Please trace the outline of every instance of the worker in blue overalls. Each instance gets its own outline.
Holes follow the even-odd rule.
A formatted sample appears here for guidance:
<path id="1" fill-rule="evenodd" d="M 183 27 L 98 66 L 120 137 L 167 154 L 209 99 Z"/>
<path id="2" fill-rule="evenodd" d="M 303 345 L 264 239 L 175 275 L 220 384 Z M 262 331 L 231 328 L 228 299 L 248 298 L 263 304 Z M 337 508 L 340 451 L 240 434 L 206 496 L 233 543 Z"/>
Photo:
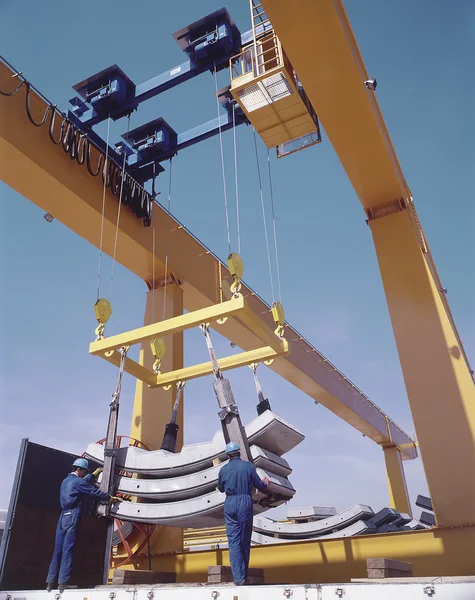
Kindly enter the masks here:
<path id="1" fill-rule="evenodd" d="M 245 585 L 247 581 L 251 542 L 253 519 L 253 502 L 252 497 L 253 487 L 266 494 L 269 481 L 268 477 L 261 480 L 257 473 L 255 466 L 250 462 L 242 461 L 240 457 L 240 447 L 236 442 L 231 442 L 226 445 L 226 453 L 230 459 L 228 463 L 221 468 L 218 479 L 218 487 L 219 491 L 226 494 L 224 512 L 229 551 L 230 562 L 235 585 Z"/>
<path id="2" fill-rule="evenodd" d="M 51 591 L 57 579 L 60 594 L 68 587 L 67 583 L 70 578 L 72 567 L 72 560 L 74 548 L 77 538 L 83 496 L 88 495 L 103 501 L 120 501 L 121 499 L 110 495 L 94 487 L 91 483 L 104 469 L 98 468 L 93 473 L 89 473 L 89 462 L 83 458 L 77 458 L 73 464 L 74 470 L 63 480 L 60 490 L 60 502 L 62 511 L 57 524 L 54 552 L 47 577 L 47 592 Z"/>

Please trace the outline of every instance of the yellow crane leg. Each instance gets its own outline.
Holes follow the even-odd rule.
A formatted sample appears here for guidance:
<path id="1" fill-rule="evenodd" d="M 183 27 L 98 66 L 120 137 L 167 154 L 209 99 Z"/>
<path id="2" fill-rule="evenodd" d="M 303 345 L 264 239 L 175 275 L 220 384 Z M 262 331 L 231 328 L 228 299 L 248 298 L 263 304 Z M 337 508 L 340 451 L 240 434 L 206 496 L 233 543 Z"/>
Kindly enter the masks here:
<path id="1" fill-rule="evenodd" d="M 390 501 L 389 506 L 402 513 L 408 513 L 412 518 L 412 512 L 408 493 L 403 464 L 401 457 L 401 453 L 397 446 L 387 446 L 383 448 L 388 480 L 389 496 Z"/>
<path id="2" fill-rule="evenodd" d="M 155 450 L 160 448 L 166 425 L 170 420 L 176 395 L 176 389 L 174 385 L 168 392 L 160 388 L 150 389 L 142 380 L 137 380 L 131 426 L 130 436 L 139 440 L 146 444 L 150 450 Z M 163 319 L 163 312 L 164 300 L 166 294 L 165 319 L 183 314 L 183 291 L 176 283 L 168 283 L 166 288 L 162 285 L 156 287 L 155 292 L 151 291 L 147 292 L 144 326 Z M 168 552 L 183 548 L 183 530 L 179 528 L 157 526 L 150 542 L 151 553 Z M 167 346 L 165 355 L 162 360 L 162 365 L 167 371 L 183 368 L 184 363 L 183 342 L 183 332 L 179 332 L 167 337 Z M 150 343 L 147 339 L 142 345 L 140 352 L 140 364 L 151 370 L 154 360 L 150 347 Z M 184 396 L 183 391 L 176 422 L 180 428 L 178 432 L 176 450 L 180 451 L 183 445 L 183 418 Z"/>
<path id="3" fill-rule="evenodd" d="M 436 282 L 437 277 L 420 228 L 408 209 L 369 221 L 372 232 L 407 392 L 437 525 L 456 525 L 475 521 L 475 387 L 464 352 L 453 325 L 443 294 Z"/>

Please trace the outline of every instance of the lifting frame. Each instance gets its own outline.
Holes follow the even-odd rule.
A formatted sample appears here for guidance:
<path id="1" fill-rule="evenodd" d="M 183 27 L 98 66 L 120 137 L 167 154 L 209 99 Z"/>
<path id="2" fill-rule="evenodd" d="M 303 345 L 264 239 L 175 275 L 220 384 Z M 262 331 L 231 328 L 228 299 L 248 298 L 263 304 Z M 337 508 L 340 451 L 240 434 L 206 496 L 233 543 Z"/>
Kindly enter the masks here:
<path id="1" fill-rule="evenodd" d="M 90 353 L 103 358 L 116 366 L 120 365 L 120 348 L 130 346 L 144 341 L 151 340 L 170 334 L 177 333 L 205 323 L 223 324 L 230 317 L 236 317 L 263 341 L 266 346 L 218 359 L 219 368 L 223 371 L 260 362 L 268 362 L 289 352 L 288 343 L 280 332 L 283 325 L 283 311 L 278 312 L 280 305 L 272 309 L 277 328 L 274 332 L 260 321 L 258 317 L 251 311 L 244 296 L 238 293 L 229 300 L 213 306 L 198 310 L 107 338 L 98 339 L 90 344 Z M 123 370 L 152 387 L 164 387 L 214 373 L 211 361 L 165 373 L 155 372 L 146 368 L 130 358 L 126 358 Z"/>

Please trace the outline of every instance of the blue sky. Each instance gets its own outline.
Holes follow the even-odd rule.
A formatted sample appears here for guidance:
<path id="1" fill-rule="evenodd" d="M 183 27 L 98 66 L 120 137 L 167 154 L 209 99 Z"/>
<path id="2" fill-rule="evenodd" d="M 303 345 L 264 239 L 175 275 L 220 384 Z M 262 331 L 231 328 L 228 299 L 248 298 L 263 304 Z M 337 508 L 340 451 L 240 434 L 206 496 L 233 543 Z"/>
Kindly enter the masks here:
<path id="1" fill-rule="evenodd" d="M 469 358 L 475 364 L 475 246 L 474 242 L 475 134 L 473 66 L 475 6 L 470 0 L 459 0 L 454 4 L 431 0 L 388 2 L 361 0 L 345 4 L 369 74 L 378 79 L 377 97 L 415 202 Z M 27 436 L 33 441 L 77 453 L 105 434 L 109 398 L 115 386 L 116 370 L 87 354 L 95 325 L 92 308 L 96 293 L 98 251 L 56 221 L 47 224 L 40 209 L 0 183 L 0 271 L 2 295 L 0 380 L 2 433 L 0 441 L 1 464 L 0 506 L 7 506 L 20 439 Z M 371 237 L 362 208 L 325 134 L 322 144 L 272 164 L 283 300 L 288 320 L 409 433 L 414 431 Z M 0 0 L 0 31 L 3 55 L 49 98 L 66 110 L 73 84 L 115 62 L 138 84 L 185 60 L 171 33 L 223 5 L 213 0 L 168 3 L 112 1 L 72 3 Z M 380 448 L 268 370 L 262 370 L 262 384 L 276 412 L 300 428 L 307 439 L 287 457 L 294 470 L 291 479 L 298 492 L 292 505 L 331 505 L 341 509 L 360 501 L 378 510 L 388 503 L 383 456 Z M 218 137 L 181 152 L 173 165 L 172 212 L 222 258 L 227 252 Z M 238 128 L 242 247 L 246 281 L 268 301 L 272 301 L 264 240 L 251 128 Z M 144 104 L 131 118 L 131 128 L 161 115 L 180 132 L 216 116 L 213 77 L 208 73 Z M 189 383 L 186 392 L 185 439 L 187 443 L 209 440 L 219 425 L 210 379 Z M 111 333 L 142 324 L 146 286 L 119 265 L 115 271 Z M 244 422 L 253 418 L 256 400 L 249 368 L 230 374 Z M 405 465 L 411 497 L 427 491 L 420 459 Z M 122 396 L 120 431 L 128 435 L 135 381 L 127 377 Z M 202 339 L 194 332 L 186 337 L 186 362 L 205 360 L 206 352 Z M 249 28 L 248 2 L 233 0 L 225 4 L 242 32 Z M 224 137 L 229 199 L 233 208 L 232 134 Z M 123 120 L 110 128 L 114 143 L 127 128 Z M 108 290 L 111 262 L 105 259 L 102 285 Z M 168 183 L 166 172 L 157 183 L 165 200 Z M 228 346 L 218 340 L 218 351 L 225 352 Z M 237 226 L 232 212 L 233 240 Z"/>

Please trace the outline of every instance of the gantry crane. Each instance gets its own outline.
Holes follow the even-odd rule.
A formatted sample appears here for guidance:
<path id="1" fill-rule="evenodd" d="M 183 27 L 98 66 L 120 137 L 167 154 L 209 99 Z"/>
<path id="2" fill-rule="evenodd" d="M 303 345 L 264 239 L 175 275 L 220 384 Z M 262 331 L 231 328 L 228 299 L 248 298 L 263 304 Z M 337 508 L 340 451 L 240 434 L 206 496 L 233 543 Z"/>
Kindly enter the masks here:
<path id="1" fill-rule="evenodd" d="M 450 527 L 459 526 L 458 544 L 469 549 L 474 539 L 468 525 L 475 520 L 475 478 L 467 479 L 465 473 L 474 471 L 475 403 L 473 376 L 454 324 L 408 189 L 374 95 L 375 82 L 368 77 L 340 0 L 297 0 L 291 6 L 282 0 L 264 0 L 261 5 L 251 0 L 252 14 L 267 12 L 260 23 L 254 22 L 252 36 L 227 49 L 231 70 L 247 62 L 224 93 L 228 125 L 231 95 L 242 109 L 241 120 L 252 122 L 270 147 L 276 145 L 284 156 L 290 149 L 284 145 L 300 136 L 302 147 L 320 140 L 317 113 L 362 203 L 373 235 L 430 492 L 439 527 L 438 539 L 431 532 L 415 533 L 421 545 L 414 555 L 428 553 L 443 556 L 436 539 L 454 540 Z M 0 122 L 1 177 L 6 183 L 98 247 L 102 210 L 102 183 L 71 159 L 70 144 L 52 145 L 47 128 L 32 128 L 23 106 L 27 95 L 31 114 L 44 115 L 49 103 L 25 85 L 15 96 L 0 98 L 1 108 L 10 118 Z M 148 295 L 144 325 L 150 325 L 153 310 L 166 304 L 165 319 L 212 306 L 230 298 L 223 281 L 231 279 L 228 268 L 168 214 L 155 205 L 152 215 L 143 207 L 152 200 L 141 191 L 138 214 L 151 226 L 145 230 L 132 212 L 124 212 L 120 225 L 117 260 L 144 280 L 150 289 L 155 281 L 155 293 Z M 400 511 L 410 508 L 401 459 L 416 458 L 415 442 L 363 394 L 296 331 L 287 326 L 291 353 L 276 360 L 270 367 L 384 448 L 392 502 Z M 134 131 L 132 146 L 130 135 L 110 155 L 120 166 L 123 155 L 132 156 L 139 185 L 157 173 L 148 166 L 173 153 L 180 138 L 162 121 L 154 123 L 155 129 Z M 156 448 L 174 401 L 173 391 L 154 391 L 138 381 L 131 435 Z M 89 128 L 99 116 L 78 101 L 67 121 L 71 140 L 82 133 L 90 140 L 90 159 L 97 165 L 107 148 Z M 219 330 L 245 351 L 259 347 L 258 337 L 238 320 L 229 319 Z M 276 101 L 287 101 L 293 93 L 306 108 L 303 129 L 288 127 Z M 107 195 L 104 216 L 103 251 L 113 254 L 117 201 L 110 189 Z M 174 334 L 163 365 L 168 372 L 183 368 L 182 334 Z M 269 307 L 244 285 L 243 292 L 254 315 L 266 313 L 262 320 L 268 328 L 274 324 Z M 244 90 L 255 83 L 265 97 L 269 114 L 250 109 Z M 153 551 L 180 548 L 181 532 L 162 530 Z M 86 100 L 93 100 L 96 92 L 110 85 L 111 72 L 106 73 L 107 82 L 94 78 L 78 88 Z M 135 109 L 133 87 L 125 85 L 125 106 L 105 115 L 118 118 Z M 186 577 L 192 578 L 210 557 L 184 557 Z M 269 95 L 266 68 L 289 92 L 278 98 Z M 310 559 L 311 546 L 290 558 L 287 549 L 285 563 L 290 569 Z M 66 122 L 54 107 L 49 110 L 58 116 L 49 129 L 53 139 L 59 139 Z M 354 556 L 369 553 L 363 539 L 349 541 Z M 143 346 L 140 364 L 151 370 L 153 358 Z M 1 65 L 2 81 L 15 75 L 6 65 Z M 260 115 L 270 119 L 274 132 L 256 118 Z M 169 234 L 168 269 L 165 268 L 165 240 Z M 157 243 L 152 261 L 152 230 L 156 235 Z M 207 133 L 223 128 L 222 121 L 207 129 Z M 260 565 L 267 561 L 265 550 L 259 553 Z M 164 566 L 174 558 L 156 559 Z M 160 80 L 151 86 L 169 85 Z M 138 88 L 147 95 L 151 89 Z M 425 417 L 430 406 L 431 420 Z"/>

